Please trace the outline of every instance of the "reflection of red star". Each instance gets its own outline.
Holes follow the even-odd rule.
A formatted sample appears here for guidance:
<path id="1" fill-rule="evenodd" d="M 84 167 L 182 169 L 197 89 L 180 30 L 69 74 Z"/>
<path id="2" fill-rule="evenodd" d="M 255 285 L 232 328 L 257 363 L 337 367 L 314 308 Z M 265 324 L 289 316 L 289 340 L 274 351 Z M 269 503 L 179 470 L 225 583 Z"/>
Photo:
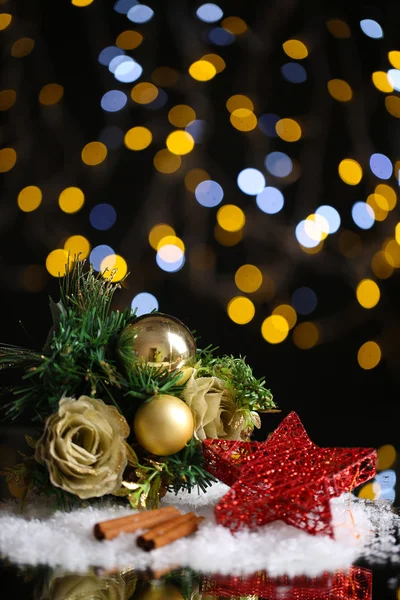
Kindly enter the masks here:
<path id="1" fill-rule="evenodd" d="M 235 531 L 243 525 L 253 528 L 279 519 L 312 534 L 324 534 L 333 537 L 333 529 L 331 521 L 330 499 L 350 490 L 376 476 L 376 451 L 371 448 L 320 448 L 310 440 L 297 414 L 292 411 L 265 442 L 239 442 L 210 439 L 202 441 L 206 468 L 219 479 L 232 488 L 219 502 L 215 511 L 217 521 Z"/>

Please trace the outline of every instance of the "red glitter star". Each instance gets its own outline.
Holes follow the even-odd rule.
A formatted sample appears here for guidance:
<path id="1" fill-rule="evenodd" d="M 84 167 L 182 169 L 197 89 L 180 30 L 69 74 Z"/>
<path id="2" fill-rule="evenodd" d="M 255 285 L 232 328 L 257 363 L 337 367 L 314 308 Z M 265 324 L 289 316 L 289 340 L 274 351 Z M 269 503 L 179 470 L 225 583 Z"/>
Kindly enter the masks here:
<path id="1" fill-rule="evenodd" d="M 232 487 L 215 508 L 217 522 L 235 531 L 242 526 L 254 528 L 279 519 L 312 534 L 324 534 L 333 537 L 333 529 L 331 519 L 330 498 L 339 496 L 374 477 L 376 473 L 376 450 L 371 448 L 320 448 L 310 440 L 297 414 L 292 411 L 264 442 L 239 442 L 210 439 L 203 440 L 203 450 L 206 468 L 219 479 Z"/>

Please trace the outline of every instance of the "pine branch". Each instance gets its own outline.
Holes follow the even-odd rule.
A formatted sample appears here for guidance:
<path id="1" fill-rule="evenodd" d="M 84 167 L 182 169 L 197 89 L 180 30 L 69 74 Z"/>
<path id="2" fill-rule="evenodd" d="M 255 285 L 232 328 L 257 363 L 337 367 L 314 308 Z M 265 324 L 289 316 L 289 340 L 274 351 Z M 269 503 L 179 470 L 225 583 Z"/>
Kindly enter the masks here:
<path id="1" fill-rule="evenodd" d="M 204 466 L 204 459 L 200 442 L 198 442 L 193 436 L 184 449 L 176 454 L 166 457 L 165 461 L 168 471 L 168 479 L 163 483 L 168 491 L 174 491 L 176 495 L 180 490 L 186 490 L 190 492 L 196 487 L 204 492 L 214 483 L 218 480 L 208 472 Z"/>

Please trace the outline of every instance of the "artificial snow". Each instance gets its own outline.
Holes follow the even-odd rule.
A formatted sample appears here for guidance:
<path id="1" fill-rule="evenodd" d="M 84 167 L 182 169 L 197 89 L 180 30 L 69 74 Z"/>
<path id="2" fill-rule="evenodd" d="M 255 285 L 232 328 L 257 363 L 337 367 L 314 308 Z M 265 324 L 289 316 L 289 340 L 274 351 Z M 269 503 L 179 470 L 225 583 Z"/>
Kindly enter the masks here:
<path id="1" fill-rule="evenodd" d="M 173 504 L 183 512 L 192 511 L 205 518 L 197 532 L 162 548 L 147 553 L 135 545 L 138 534 L 122 534 L 114 540 L 98 541 L 93 537 L 93 526 L 98 522 L 133 513 L 131 509 L 108 504 L 99 507 L 89 507 L 67 512 L 51 512 L 42 504 L 31 504 L 21 513 L 19 506 L 10 502 L 0 505 L 0 554 L 16 564 L 25 565 L 46 564 L 53 567 L 61 566 L 66 570 L 82 573 L 93 567 L 104 569 L 123 569 L 133 567 L 137 570 L 149 568 L 155 570 L 171 567 L 189 567 L 195 570 L 211 573 L 248 575 L 265 569 L 271 577 L 285 574 L 289 576 L 304 575 L 312 577 L 320 575 L 324 572 L 348 568 L 360 558 L 373 562 L 400 562 L 399 548 L 396 542 L 400 520 L 387 503 L 364 501 L 347 494 L 331 501 L 335 538 L 320 535 L 314 536 L 278 521 L 254 530 L 242 530 L 233 535 L 227 528 L 216 524 L 213 511 L 216 504 L 229 488 L 218 482 L 205 493 L 166 494 L 162 504 Z"/>

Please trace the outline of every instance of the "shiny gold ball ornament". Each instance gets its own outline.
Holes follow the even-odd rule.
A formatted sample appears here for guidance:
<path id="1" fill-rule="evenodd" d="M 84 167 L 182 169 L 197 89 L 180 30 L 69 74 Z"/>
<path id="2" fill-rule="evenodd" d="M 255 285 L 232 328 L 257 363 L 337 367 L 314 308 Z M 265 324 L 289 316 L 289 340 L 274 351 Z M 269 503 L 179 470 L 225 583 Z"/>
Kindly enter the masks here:
<path id="1" fill-rule="evenodd" d="M 133 429 L 138 442 L 144 449 L 150 453 L 161 456 L 167 456 L 176 453 L 183 449 L 194 434 L 194 421 L 192 413 L 189 407 L 183 401 L 176 397 L 165 394 L 160 394 L 152 397 L 139 407 L 134 418 Z"/>
<path id="2" fill-rule="evenodd" d="M 180 368 L 196 355 L 196 344 L 193 336 L 189 329 L 175 317 L 159 312 L 142 315 L 137 318 L 125 328 L 120 337 L 118 345 L 118 352 L 127 369 L 138 360 L 157 366 L 164 367 L 171 371 Z"/>

